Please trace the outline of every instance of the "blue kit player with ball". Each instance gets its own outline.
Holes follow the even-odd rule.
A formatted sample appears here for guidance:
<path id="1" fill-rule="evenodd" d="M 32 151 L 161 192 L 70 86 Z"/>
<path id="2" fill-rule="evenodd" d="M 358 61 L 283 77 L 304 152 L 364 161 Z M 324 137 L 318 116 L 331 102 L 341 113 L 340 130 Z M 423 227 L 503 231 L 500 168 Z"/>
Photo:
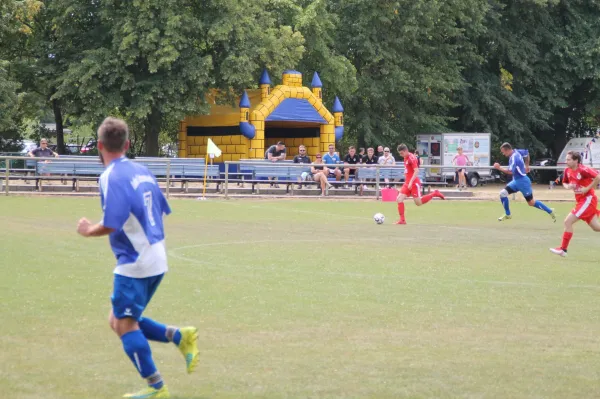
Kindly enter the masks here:
<path id="1" fill-rule="evenodd" d="M 83 237 L 109 236 L 110 245 L 118 263 L 114 271 L 114 286 L 111 298 L 112 306 L 109 318 L 110 326 L 120 338 L 125 352 L 142 378 L 146 380 L 148 387 L 136 393 L 126 394 L 126 398 L 170 398 L 169 392 L 153 360 L 149 340 L 166 343 L 173 342 L 185 357 L 187 373 L 194 371 L 198 361 L 197 331 L 195 327 L 176 328 L 141 316 L 168 269 L 166 254 L 163 215 L 168 215 L 171 210 L 154 177 L 145 166 L 132 162 L 125 157 L 129 144 L 127 123 L 119 119 L 106 118 L 98 130 L 98 148 L 101 161 L 106 168 L 100 178 L 100 189 L 103 217 L 101 223 L 93 224 L 85 218 L 80 219 L 77 230 Z"/>
<path id="2" fill-rule="evenodd" d="M 508 195 L 516 192 L 521 192 L 523 196 L 529 205 L 544 211 L 550 215 L 555 222 L 556 217 L 552 210 L 540 201 L 534 200 L 531 181 L 527 175 L 529 171 L 529 154 L 527 150 L 519 150 L 513 149 L 509 143 L 503 143 L 500 149 L 503 155 L 509 158 L 509 162 L 508 169 L 503 168 L 497 163 L 494 164 L 494 168 L 506 174 L 512 175 L 512 180 L 500 193 L 500 198 L 506 214 L 497 219 L 500 221 L 511 219 L 511 215 Z M 527 158 L 527 166 L 525 163 L 523 157 Z"/>

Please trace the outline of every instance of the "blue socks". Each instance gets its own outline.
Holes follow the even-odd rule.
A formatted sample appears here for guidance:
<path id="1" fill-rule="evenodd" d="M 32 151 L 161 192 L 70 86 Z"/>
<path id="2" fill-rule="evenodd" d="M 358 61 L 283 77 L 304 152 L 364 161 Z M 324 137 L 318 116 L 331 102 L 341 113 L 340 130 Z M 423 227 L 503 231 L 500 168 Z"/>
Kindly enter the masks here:
<path id="1" fill-rule="evenodd" d="M 553 213 L 551 212 L 553 211 L 540 201 L 536 200 L 534 204 L 534 207 L 544 211 L 549 214 Z"/>
<path id="2" fill-rule="evenodd" d="M 124 334 L 121 338 L 124 350 L 142 377 L 147 380 L 148 384 L 156 389 L 162 388 L 163 384 L 162 378 L 158 372 L 154 363 L 150 347 L 146 338 L 141 330 L 135 330 Z"/>
<path id="3" fill-rule="evenodd" d="M 175 327 L 168 326 L 159 323 L 151 319 L 147 318 L 142 318 L 138 323 L 141 330 L 144 336 L 149 340 L 161 342 L 165 343 L 169 342 L 173 342 L 175 345 L 179 345 L 181 338 L 181 334 L 179 330 Z"/>
<path id="4" fill-rule="evenodd" d="M 509 207 L 509 201 L 508 197 L 500 197 L 502 204 L 505 210 L 506 215 L 511 215 Z"/>

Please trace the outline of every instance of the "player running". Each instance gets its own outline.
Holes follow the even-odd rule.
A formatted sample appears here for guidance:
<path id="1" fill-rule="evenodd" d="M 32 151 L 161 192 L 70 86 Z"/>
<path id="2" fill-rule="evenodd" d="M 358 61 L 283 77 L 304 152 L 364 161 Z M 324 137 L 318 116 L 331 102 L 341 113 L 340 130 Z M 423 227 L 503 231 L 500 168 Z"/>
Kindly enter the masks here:
<path id="1" fill-rule="evenodd" d="M 421 196 L 421 182 L 418 176 L 419 172 L 418 161 L 415 155 L 408 151 L 408 147 L 404 144 L 400 144 L 397 148 L 398 153 L 404 158 L 405 172 L 405 182 L 403 185 L 397 198 L 398 211 L 400 218 L 395 224 L 406 224 L 405 215 L 404 217 L 405 209 L 404 201 L 408 195 L 412 195 L 415 205 L 420 206 L 425 204 L 435 197 L 441 198 L 443 200 L 446 198 L 437 190 L 435 190 L 431 193 L 422 197 Z"/>
<path id="2" fill-rule="evenodd" d="M 565 230 L 563 234 L 561 246 L 556 248 L 550 248 L 550 252 L 564 257 L 567 256 L 567 249 L 570 241 L 573 235 L 573 224 L 580 220 L 587 222 L 590 227 L 596 232 L 600 232 L 600 223 L 598 216 L 600 213 L 597 209 L 598 201 L 594 189 L 600 182 L 600 176 L 596 170 L 585 166 L 581 164 L 581 153 L 574 151 L 568 151 L 566 158 L 567 167 L 563 175 L 563 185 L 566 189 L 573 190 L 575 194 L 576 206 L 569 214 L 564 221 Z"/>
<path id="3" fill-rule="evenodd" d="M 523 196 L 529 205 L 544 211 L 550 215 L 555 223 L 556 217 L 552 210 L 540 201 L 534 200 L 531 181 L 527 175 L 529 171 L 529 154 L 527 150 L 514 150 L 509 143 L 503 143 L 500 149 L 503 155 L 509 158 L 509 162 L 508 169 L 503 168 L 497 163 L 494 164 L 494 168 L 506 174 L 512 175 L 513 179 L 500 193 L 500 200 L 505 210 L 505 214 L 497 219 L 500 221 L 511 219 L 511 215 L 509 205 L 509 195 L 518 191 L 522 193 Z M 525 164 L 523 157 L 527 160 Z"/>
<path id="4" fill-rule="evenodd" d="M 162 324 L 141 316 L 168 269 L 164 237 L 163 214 L 169 214 L 171 210 L 154 177 L 145 166 L 130 161 L 124 156 L 129 147 L 128 128 L 124 121 L 107 117 L 98 130 L 98 147 L 101 161 L 106 167 L 100 178 L 100 191 L 103 214 L 102 222 L 93 225 L 85 218 L 80 219 L 77 230 L 83 237 L 94 237 L 108 235 L 111 247 L 117 259 L 117 265 L 114 271 L 114 286 L 111 298 L 112 308 L 109 318 L 110 326 L 121 339 L 124 350 L 142 377 L 147 381 L 148 387 L 138 392 L 123 396 L 129 398 L 170 398 L 169 392 L 154 363 L 148 340 L 176 344 L 184 357 L 188 374 L 193 371 L 198 362 L 197 331 L 195 327 L 178 328 Z"/>

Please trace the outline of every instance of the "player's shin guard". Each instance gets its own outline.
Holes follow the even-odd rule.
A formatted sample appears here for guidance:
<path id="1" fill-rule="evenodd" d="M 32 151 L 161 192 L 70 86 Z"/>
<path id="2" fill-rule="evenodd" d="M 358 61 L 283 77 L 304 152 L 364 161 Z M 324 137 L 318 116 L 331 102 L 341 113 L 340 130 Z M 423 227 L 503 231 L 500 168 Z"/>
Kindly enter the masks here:
<path id="1" fill-rule="evenodd" d="M 181 333 L 177 327 L 167 326 L 163 324 L 157 322 L 151 319 L 143 317 L 138 323 L 141 330 L 145 337 L 149 340 L 161 342 L 165 343 L 170 342 L 176 343 L 174 345 L 179 345 L 181 338 Z"/>
<path id="2" fill-rule="evenodd" d="M 561 248 L 565 251 L 567 251 L 568 246 L 573 234 L 572 232 L 564 232 L 563 235 L 562 239 Z"/>
<path id="3" fill-rule="evenodd" d="M 148 342 L 141 330 L 135 330 L 124 334 L 121 338 L 124 350 L 135 366 L 142 377 L 147 380 L 148 384 L 149 385 L 156 389 L 160 389 L 163 385 L 162 377 L 160 375 L 157 370 L 153 360 L 151 350 Z"/>
<path id="4" fill-rule="evenodd" d="M 421 203 L 424 204 L 428 203 L 433 197 L 434 199 L 434 194 L 432 193 L 426 195 L 421 198 Z"/>
<path id="5" fill-rule="evenodd" d="M 551 212 L 553 211 L 540 201 L 538 200 L 536 200 L 534 204 L 534 207 L 544 211 L 549 214 L 553 213 Z"/>
<path id="6" fill-rule="evenodd" d="M 404 214 L 405 212 L 405 205 L 403 202 L 399 202 L 397 205 L 398 207 L 398 211 L 400 218 L 400 220 L 404 220 L 405 218 Z"/>
<path id="7" fill-rule="evenodd" d="M 508 215 L 510 215 L 509 201 L 508 197 L 501 196 L 500 198 L 503 206 L 505 210 L 505 214 Z"/>

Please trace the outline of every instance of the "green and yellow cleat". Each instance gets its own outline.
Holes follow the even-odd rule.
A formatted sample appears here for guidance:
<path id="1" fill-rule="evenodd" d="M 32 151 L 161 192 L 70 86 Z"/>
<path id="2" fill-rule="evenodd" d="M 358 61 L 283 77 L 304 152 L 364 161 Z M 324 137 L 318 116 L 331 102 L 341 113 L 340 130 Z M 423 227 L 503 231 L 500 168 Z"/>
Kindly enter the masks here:
<path id="1" fill-rule="evenodd" d="M 512 216 L 510 215 L 504 215 L 500 217 L 499 216 L 498 221 L 500 221 L 512 219 Z"/>
<path id="2" fill-rule="evenodd" d="M 148 387 L 139 391 L 135 393 L 125 394 L 122 398 L 127 398 L 142 399 L 151 398 L 158 399 L 169 398 L 171 397 L 166 385 L 163 385 L 160 389 L 156 389 L 152 387 Z"/>
<path id="3" fill-rule="evenodd" d="M 184 358 L 186 362 L 186 368 L 188 373 L 192 373 L 195 369 L 197 365 L 198 361 L 199 353 L 197 342 L 198 336 L 197 328 L 193 327 L 183 327 L 185 328 L 180 328 L 181 340 L 178 347 Z"/>
<path id="4" fill-rule="evenodd" d="M 555 223 L 557 219 L 555 213 L 554 214 L 554 209 L 550 209 L 553 211 L 550 214 L 551 217 L 554 223 Z"/>

